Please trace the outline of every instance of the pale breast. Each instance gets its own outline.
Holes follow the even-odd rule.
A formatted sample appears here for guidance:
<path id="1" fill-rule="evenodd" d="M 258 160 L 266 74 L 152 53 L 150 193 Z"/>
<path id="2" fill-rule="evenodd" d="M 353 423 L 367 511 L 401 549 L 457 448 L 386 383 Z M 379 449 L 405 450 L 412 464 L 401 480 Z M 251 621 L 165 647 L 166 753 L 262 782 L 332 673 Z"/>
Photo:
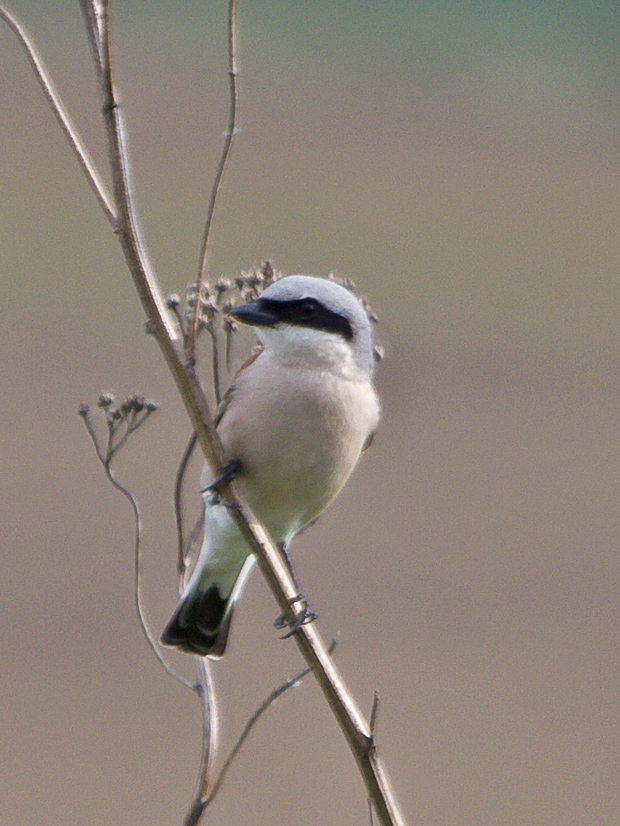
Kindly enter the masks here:
<path id="1" fill-rule="evenodd" d="M 368 381 L 345 380 L 327 373 L 288 368 L 277 371 L 248 371 L 237 381 L 235 390 L 218 429 L 228 457 L 241 459 L 243 470 L 240 480 L 254 510 L 277 540 L 286 539 L 320 514 L 335 497 L 351 473 L 368 438 L 377 426 L 379 411 L 376 395 Z"/>

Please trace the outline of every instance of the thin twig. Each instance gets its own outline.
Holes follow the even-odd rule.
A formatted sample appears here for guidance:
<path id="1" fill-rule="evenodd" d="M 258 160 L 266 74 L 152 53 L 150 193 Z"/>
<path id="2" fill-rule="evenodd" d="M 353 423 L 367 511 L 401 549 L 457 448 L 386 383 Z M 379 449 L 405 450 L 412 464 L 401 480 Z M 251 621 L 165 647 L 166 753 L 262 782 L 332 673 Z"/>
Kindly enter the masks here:
<path id="1" fill-rule="evenodd" d="M 217 737 L 218 721 L 214 687 L 208 659 L 196 656 L 197 679 L 193 687 L 200 700 L 202 719 L 202 731 L 201 762 L 198 779 L 198 792 L 195 800 L 201 799 L 203 789 L 208 790 L 217 747 Z M 183 489 L 188 467 L 197 443 L 197 436 L 194 430 L 189 440 L 182 457 L 176 474 L 174 490 L 174 507 L 177 530 L 178 553 L 177 558 L 177 569 L 179 581 L 179 591 L 182 595 L 185 585 L 185 574 L 187 567 L 187 557 L 197 533 L 195 524 L 187 543 L 184 537 L 183 522 Z M 186 823 L 191 824 L 196 813 L 194 804 L 187 815 Z M 204 525 L 204 506 L 199 521 L 199 523 Z"/>
<path id="2" fill-rule="evenodd" d="M 98 437 L 93 426 L 88 405 L 82 404 L 77 413 L 82 417 L 88 432 L 96 451 L 98 457 L 101 464 L 105 466 L 106 460 L 106 455 L 103 451 Z"/>
<path id="3" fill-rule="evenodd" d="M 203 285 L 206 279 L 208 263 L 208 256 L 211 227 L 221 181 L 230 153 L 237 128 L 238 102 L 237 78 L 238 74 L 237 55 L 236 10 L 236 0 L 229 0 L 228 15 L 229 83 L 229 115 L 227 129 L 221 156 L 217 168 L 211 192 L 202 240 L 197 281 L 197 302 L 188 342 L 188 352 L 190 357 L 194 356 L 199 326 L 199 316 L 198 307 Z"/>
<path id="4" fill-rule="evenodd" d="M 177 324 L 167 307 L 142 239 L 136 215 L 125 127 L 112 74 L 110 46 L 109 1 L 101 0 L 101 37 L 103 105 L 102 109 L 109 142 L 109 152 L 115 198 L 119 206 L 119 217 L 117 232 L 130 272 L 147 316 L 147 321 L 153 325 L 155 335 L 177 381 L 182 381 L 182 336 Z"/>
<path id="5" fill-rule="evenodd" d="M 215 318 L 214 321 L 208 328 L 211 339 L 212 367 L 213 381 L 213 387 L 216 406 L 219 407 L 221 400 L 220 360 L 219 357 L 219 337 L 215 325 Z"/>
<path id="6" fill-rule="evenodd" d="M 118 445 L 114 444 L 115 429 L 108 417 L 108 437 L 105 451 L 102 447 L 99 439 L 96 435 L 89 409 L 86 405 L 82 405 L 79 410 L 79 414 L 83 419 L 107 478 L 111 483 L 127 500 L 132 508 L 135 526 L 134 535 L 134 595 L 136 608 L 142 632 L 148 644 L 161 665 L 172 678 L 192 689 L 194 685 L 173 668 L 163 655 L 148 624 L 142 603 L 141 582 L 141 543 L 142 525 L 139 507 L 136 497 L 118 478 L 113 471 L 111 465 L 113 459 L 118 451 Z M 149 414 L 148 411 L 139 424 L 143 424 Z"/>
<path id="7" fill-rule="evenodd" d="M 187 359 L 180 335 L 173 322 L 145 251 L 136 234 L 133 203 L 127 178 L 128 170 L 123 128 L 111 70 L 109 47 L 109 22 L 106 0 L 105 7 L 103 46 L 105 87 L 104 114 L 109 136 L 115 194 L 120 206 L 121 219 L 118 233 L 130 271 L 146 313 L 153 326 L 155 335 L 174 377 L 212 472 L 215 476 L 224 463 L 224 452 L 193 362 Z M 317 681 L 345 736 L 384 826 L 403 826 L 405 822 L 378 754 L 373 744 L 368 724 L 332 660 L 315 624 L 300 625 L 295 637 L 296 643 L 309 665 L 313 667 Z M 304 608 L 293 580 L 277 548 L 248 506 L 237 484 L 233 480 L 222 492 L 233 519 L 258 559 L 261 570 L 284 615 L 292 625 L 303 616 Z"/>
<path id="8" fill-rule="evenodd" d="M 207 807 L 212 804 L 222 785 L 232 765 L 258 721 L 263 715 L 285 692 L 299 684 L 314 668 L 307 667 L 294 676 L 290 678 L 273 690 L 259 706 L 246 723 L 239 737 L 231 750 L 210 790 L 206 786 L 193 802 L 183 826 L 196 826 L 202 814 Z M 329 648 L 329 655 L 333 654 L 338 641 L 334 638 Z"/>
<path id="9" fill-rule="evenodd" d="M 230 324 L 225 327 L 226 343 L 226 351 L 225 355 L 226 361 L 226 368 L 229 375 L 232 371 L 231 367 L 232 363 L 232 345 L 233 341 L 234 327 Z"/>
<path id="10" fill-rule="evenodd" d="M 376 690 L 374 693 L 369 721 L 369 725 L 374 749 L 374 740 L 376 732 L 380 701 L 378 692 Z M 374 826 L 374 816 L 373 799 L 369 794 L 368 798 L 369 826 Z"/>
<path id="11" fill-rule="evenodd" d="M 101 3 L 97 0 L 79 0 L 83 15 L 88 38 L 90 43 L 96 70 L 98 80 L 101 84 L 102 78 L 103 61 L 101 32 L 102 10 Z"/>
<path id="12" fill-rule="evenodd" d="M 376 732 L 376 728 L 378 716 L 379 706 L 379 696 L 377 691 L 374 692 L 373 701 L 369 722 L 370 731 L 372 736 L 374 737 Z"/>
<path id="13" fill-rule="evenodd" d="M 174 509 L 177 532 L 177 571 L 181 582 L 183 581 L 187 566 L 185 541 L 184 537 L 183 516 L 183 508 L 182 503 L 184 482 L 188 466 L 195 449 L 197 442 L 197 436 L 194 430 L 189 440 L 181 459 L 176 475 L 174 489 Z"/>
<path id="14" fill-rule="evenodd" d="M 16 16 L 5 7 L 0 4 L 0 16 L 16 35 L 27 56 L 45 96 L 97 198 L 109 222 L 115 227 L 117 220 L 117 212 L 112 199 L 82 139 L 72 121 L 65 105 L 56 89 L 52 79 L 33 41 L 23 25 Z"/>
<path id="15" fill-rule="evenodd" d="M 108 0 L 101 0 L 102 11 L 101 32 L 103 111 L 108 137 L 115 200 L 118 206 L 118 218 L 110 206 L 112 200 L 102 197 L 104 189 L 96 186 L 92 165 L 81 164 L 108 218 L 114 224 L 129 269 L 147 318 L 178 387 L 206 459 L 214 476 L 224 464 L 224 455 L 206 397 L 193 362 L 187 359 L 183 341 L 174 317 L 168 309 L 139 234 L 131 188 L 124 125 L 112 76 L 110 57 Z M 380 820 L 383 826 L 404 826 L 405 822 L 372 739 L 368 724 L 334 664 L 315 624 L 301 625 L 294 636 L 301 653 L 312 668 L 318 683 L 343 732 L 357 763 Z M 280 608 L 292 625 L 303 616 L 304 608 L 292 579 L 277 548 L 248 506 L 238 485 L 233 480 L 222 491 L 222 495 L 239 530 L 258 559 L 261 570 Z M 0 6 L 0 15 L 17 33 L 30 56 L 30 38 L 24 38 L 13 17 Z M 65 111 L 52 102 L 52 106 L 72 146 L 81 146 L 59 113 Z M 47 77 L 47 73 L 41 74 L 38 61 L 31 59 L 37 78 Z M 39 79 L 49 97 L 49 86 Z M 234 64 L 231 85 L 236 76 L 236 64 Z M 233 129 L 227 137 L 232 139 Z"/>
<path id="16" fill-rule="evenodd" d="M 203 797 L 209 794 L 213 765 L 217 747 L 218 725 L 218 716 L 215 700 L 215 696 L 209 660 L 202 657 L 196 657 L 198 676 L 196 688 L 200 698 L 202 714 L 202 740 L 201 763 L 198 780 L 196 797 L 188 813 L 187 818 L 191 824 L 192 811 L 199 816 L 197 804 Z"/>

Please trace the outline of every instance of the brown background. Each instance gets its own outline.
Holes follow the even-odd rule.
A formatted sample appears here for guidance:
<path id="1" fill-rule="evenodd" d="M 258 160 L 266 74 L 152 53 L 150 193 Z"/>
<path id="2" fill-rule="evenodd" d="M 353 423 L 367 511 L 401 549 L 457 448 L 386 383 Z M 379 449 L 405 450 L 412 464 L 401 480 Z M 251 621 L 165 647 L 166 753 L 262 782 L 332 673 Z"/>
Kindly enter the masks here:
<path id="1" fill-rule="evenodd" d="M 242 126 L 214 226 L 212 272 L 232 275 L 271 256 L 283 271 L 353 275 L 377 307 L 387 356 L 377 375 L 385 413 L 378 439 L 339 502 L 295 547 L 297 566 L 327 639 L 339 633 L 338 661 L 362 708 L 369 710 L 375 688 L 382 695 L 378 739 L 410 824 L 476 826 L 616 826 L 620 818 L 618 433 L 619 284 L 618 15 L 617 4 L 435 4 L 283 3 L 267 0 L 240 8 L 243 77 Z M 2 289 L 0 703 L 0 824 L 179 824 L 192 793 L 199 754 L 199 714 L 195 698 L 163 674 L 144 642 L 133 613 L 132 522 L 128 508 L 103 478 L 75 409 L 104 390 L 147 393 L 163 408 L 121 456 L 117 470 L 139 496 L 144 514 L 145 592 L 150 623 L 160 630 L 176 601 L 170 482 L 189 427 L 159 353 L 141 331 L 142 316 L 113 237 L 77 169 L 10 33 L 0 29 L 0 264 Z M 226 119 L 224 3 L 115 3 L 115 46 L 131 134 L 144 228 L 165 289 L 181 289 L 194 275 L 207 194 Z M 367 822 L 363 788 L 338 730 L 311 679 L 279 701 L 247 745 L 212 812 L 213 824 L 358 824 Z M 256 571 L 237 616 L 229 654 L 216 668 L 224 750 L 267 691 L 301 667 L 294 642 L 280 642 L 270 624 L 278 610 Z M 104 156 L 77 4 L 15 2 L 35 33 L 98 160 Z M 192 674 L 190 658 L 174 660 Z"/>

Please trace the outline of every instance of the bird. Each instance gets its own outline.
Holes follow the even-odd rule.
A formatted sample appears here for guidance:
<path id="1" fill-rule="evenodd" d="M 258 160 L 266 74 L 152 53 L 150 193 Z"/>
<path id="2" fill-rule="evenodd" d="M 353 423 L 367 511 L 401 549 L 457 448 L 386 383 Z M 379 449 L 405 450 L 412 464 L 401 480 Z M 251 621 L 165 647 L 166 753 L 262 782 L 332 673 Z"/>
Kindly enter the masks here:
<path id="1" fill-rule="evenodd" d="M 350 290 L 331 279 L 305 275 L 291 275 L 275 281 L 257 299 L 230 310 L 231 317 L 254 328 L 260 347 L 240 369 L 217 409 L 216 424 L 228 465 L 255 515 L 259 518 L 291 567 L 288 549 L 295 536 L 318 517 L 329 506 L 346 483 L 364 450 L 371 444 L 380 419 L 380 404 L 373 383 L 375 356 L 371 323 L 364 305 Z M 206 466 L 202 478 L 205 513 L 203 544 L 190 580 L 161 637 L 163 644 L 194 654 L 219 660 L 226 648 L 234 609 L 254 561 L 252 551 L 217 494 L 210 471 Z"/>

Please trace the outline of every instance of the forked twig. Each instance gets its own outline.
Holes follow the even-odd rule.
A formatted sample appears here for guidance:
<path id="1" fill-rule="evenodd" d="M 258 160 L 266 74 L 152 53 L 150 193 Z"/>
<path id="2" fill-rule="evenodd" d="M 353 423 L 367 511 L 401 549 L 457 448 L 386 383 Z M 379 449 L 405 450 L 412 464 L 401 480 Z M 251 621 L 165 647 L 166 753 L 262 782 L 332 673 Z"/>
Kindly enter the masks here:
<path id="1" fill-rule="evenodd" d="M 202 794 L 198 795 L 192 805 L 184 822 L 184 826 L 196 826 L 207 807 L 212 804 L 222 785 L 231 767 L 255 726 L 266 711 L 286 692 L 300 683 L 314 668 L 307 667 L 294 676 L 290 678 L 273 690 L 259 706 L 246 723 L 240 735 L 222 766 L 216 779 L 209 790 L 206 784 Z M 337 640 L 333 639 L 329 648 L 329 655 L 333 654 L 337 644 Z"/>
<path id="2" fill-rule="evenodd" d="M 133 396 L 117 408 L 110 397 L 102 396 L 99 401 L 98 406 L 104 413 L 106 424 L 106 440 L 102 443 L 96 433 L 89 405 L 81 405 L 78 411 L 84 422 L 106 476 L 111 483 L 128 501 L 133 511 L 135 528 L 134 537 L 134 569 L 135 583 L 134 592 L 136 609 L 143 634 L 154 654 L 166 672 L 176 680 L 192 689 L 194 685 L 172 667 L 163 655 L 148 624 L 142 603 L 141 580 L 141 541 L 142 525 L 139 507 L 136 497 L 119 479 L 112 470 L 112 462 L 128 437 L 140 427 L 157 408 L 155 404 Z"/>
<path id="3" fill-rule="evenodd" d="M 31 48 L 32 40 L 12 15 L 0 5 L 0 16 L 15 32 L 27 53 L 38 80 L 108 219 L 114 227 L 146 316 L 178 387 L 206 459 L 214 476 L 224 464 L 224 453 L 217 434 L 206 396 L 198 378 L 193 359 L 188 359 L 183 340 L 174 316 L 167 307 L 140 236 L 132 190 L 124 123 L 112 74 L 109 35 L 109 0 L 97 0 L 101 11 L 99 31 L 103 112 L 108 138 L 114 195 L 114 200 L 109 198 L 98 174 L 68 116 L 37 53 Z M 343 732 L 357 763 L 382 826 L 404 826 L 404 821 L 375 746 L 369 726 L 342 678 L 314 624 L 300 625 L 294 638 L 315 677 Z M 292 625 L 303 616 L 304 609 L 293 580 L 278 550 L 248 506 L 237 484 L 233 480 L 221 493 L 234 521 L 253 552 L 281 610 Z M 232 62 L 231 89 L 234 83 L 236 96 L 236 62 Z M 230 0 L 230 18 L 234 35 L 234 0 Z M 229 150 L 234 132 L 234 123 L 226 136 Z M 235 36 L 230 41 L 236 59 Z"/>

